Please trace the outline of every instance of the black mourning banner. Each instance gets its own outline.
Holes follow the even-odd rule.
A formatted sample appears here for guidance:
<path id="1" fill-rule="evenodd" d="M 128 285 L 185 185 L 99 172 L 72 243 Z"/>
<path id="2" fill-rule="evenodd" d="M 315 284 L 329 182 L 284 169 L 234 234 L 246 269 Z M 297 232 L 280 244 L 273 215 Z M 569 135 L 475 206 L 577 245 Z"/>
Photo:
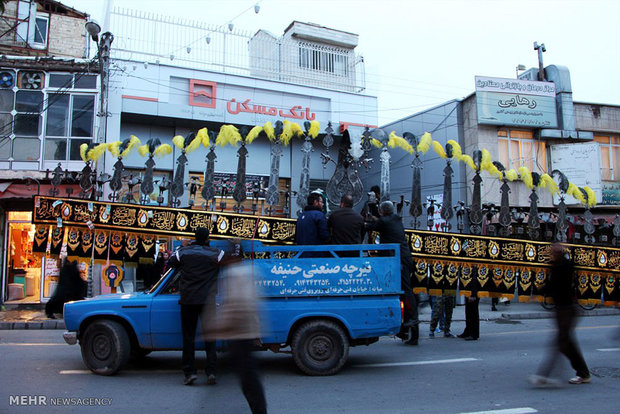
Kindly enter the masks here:
<path id="1" fill-rule="evenodd" d="M 126 232 L 173 235 L 192 237 L 199 226 L 209 228 L 212 238 L 253 238 L 267 244 L 292 244 L 295 239 L 296 219 L 291 219 L 206 211 L 130 204 L 96 202 L 85 200 L 35 196 L 34 224 L 56 224 L 59 216 L 65 226 L 87 226 L 89 220 L 95 228 L 117 231 L 121 228 Z"/>
<path id="2" fill-rule="evenodd" d="M 63 239 L 64 235 L 65 227 L 61 227 L 53 226 L 51 231 L 50 250 L 50 256 L 57 258 L 61 252 Z"/>
<path id="3" fill-rule="evenodd" d="M 40 255 L 44 255 L 46 252 L 48 240 L 49 232 L 49 225 L 40 224 L 35 227 L 35 231 L 32 250 L 34 254 Z"/>
<path id="4" fill-rule="evenodd" d="M 83 257 L 94 257 L 100 264 L 108 261 L 153 262 L 157 235 L 193 237 L 197 227 L 208 227 L 213 238 L 237 238 L 254 239 L 269 244 L 294 244 L 296 220 L 290 219 L 129 204 L 98 202 L 76 199 L 36 196 L 33 221 L 37 226 L 34 251 L 42 251 L 47 244 L 46 229 L 51 225 L 50 247 L 52 255 L 58 255 L 62 246 L 63 232 L 68 226 L 68 251 Z M 544 301 L 545 287 L 551 264 L 551 243 L 524 240 L 417 230 L 406 230 L 407 239 L 411 248 L 414 267 L 411 276 L 412 287 L 415 293 L 426 292 L 433 295 L 453 294 L 458 290 L 467 297 L 475 293 L 478 297 L 512 297 L 517 293 L 520 301 Z M 600 302 L 601 296 L 607 305 L 616 306 L 620 299 L 620 248 L 566 244 L 565 248 L 576 266 L 576 287 L 578 300 L 583 303 Z M 64 228 L 57 228 L 58 218 L 62 220 Z M 80 244 L 75 246 L 77 233 L 80 233 Z M 91 222 L 95 230 L 88 229 Z"/>

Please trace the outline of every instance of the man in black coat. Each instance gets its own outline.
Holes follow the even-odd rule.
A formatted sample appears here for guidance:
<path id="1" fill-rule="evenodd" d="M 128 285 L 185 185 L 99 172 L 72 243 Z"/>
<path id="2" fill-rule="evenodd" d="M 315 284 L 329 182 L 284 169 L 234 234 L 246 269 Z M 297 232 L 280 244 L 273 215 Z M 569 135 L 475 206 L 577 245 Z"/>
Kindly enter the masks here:
<path id="1" fill-rule="evenodd" d="M 400 245 L 401 275 L 401 288 L 403 291 L 402 299 L 404 303 L 404 319 L 403 328 L 411 328 L 411 334 L 409 339 L 406 343 L 409 345 L 417 345 L 419 336 L 419 325 L 417 303 L 415 296 L 412 291 L 410 279 L 413 268 L 413 263 L 409 246 L 407 242 L 401 216 L 395 215 L 394 208 L 392 201 L 382 201 L 379 207 L 381 218 L 366 225 L 369 230 L 378 231 L 381 244 L 395 243 Z"/>
<path id="2" fill-rule="evenodd" d="M 349 194 L 342 196 L 339 209 L 332 212 L 328 220 L 328 226 L 331 232 L 331 244 L 361 244 L 364 231 L 364 220 L 362 216 L 353 210 L 353 198 Z"/>
<path id="3" fill-rule="evenodd" d="M 195 233 L 195 242 L 190 245 L 179 248 L 170 258 L 168 263 L 172 267 L 179 268 L 181 272 L 180 283 L 180 293 L 181 319 L 183 338 L 183 344 L 182 363 L 185 376 L 184 385 L 191 385 L 197 378 L 195 364 L 195 338 L 198 319 L 200 316 L 204 333 L 206 324 L 214 321 L 204 321 L 203 311 L 208 315 L 215 315 L 215 296 L 217 292 L 217 281 L 219 268 L 225 261 L 227 254 L 222 250 L 208 246 L 209 232 L 207 228 L 198 228 Z M 216 383 L 215 373 L 217 360 L 215 342 L 206 340 L 207 367 L 206 365 L 207 384 L 212 385 Z M 232 256 L 240 256 L 240 245 L 236 244 Z"/>

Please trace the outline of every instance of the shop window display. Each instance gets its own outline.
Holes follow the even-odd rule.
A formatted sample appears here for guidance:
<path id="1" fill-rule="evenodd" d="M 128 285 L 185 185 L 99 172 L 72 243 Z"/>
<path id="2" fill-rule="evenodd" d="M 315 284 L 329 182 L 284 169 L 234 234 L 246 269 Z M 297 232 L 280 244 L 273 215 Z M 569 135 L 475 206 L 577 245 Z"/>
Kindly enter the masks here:
<path id="1" fill-rule="evenodd" d="M 34 225 L 31 224 L 31 212 L 9 212 L 9 220 L 7 228 L 8 243 L 7 258 L 6 262 L 8 265 L 6 270 L 7 280 L 7 301 L 32 302 L 39 302 L 41 297 L 40 293 L 41 279 L 41 258 L 33 254 L 32 247 L 34 236 Z"/>

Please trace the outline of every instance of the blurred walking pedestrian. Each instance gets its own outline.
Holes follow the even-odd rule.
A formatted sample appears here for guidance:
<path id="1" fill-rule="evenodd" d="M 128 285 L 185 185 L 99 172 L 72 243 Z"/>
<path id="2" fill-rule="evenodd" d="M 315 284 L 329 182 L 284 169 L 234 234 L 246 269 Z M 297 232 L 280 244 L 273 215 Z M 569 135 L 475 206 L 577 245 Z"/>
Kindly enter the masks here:
<path id="1" fill-rule="evenodd" d="M 48 318 L 55 319 L 55 314 L 63 314 L 64 304 L 71 301 L 80 300 L 85 298 L 87 291 L 87 282 L 82 278 L 76 261 L 70 261 L 65 258 L 59 273 L 59 278 L 57 286 L 52 296 L 45 306 L 45 311 Z"/>
<path id="2" fill-rule="evenodd" d="M 549 378 L 560 353 L 564 354 L 569 360 L 572 367 L 576 372 L 576 376 L 569 380 L 569 384 L 582 384 L 591 382 L 590 372 L 574 337 L 574 329 L 576 322 L 576 311 L 574 302 L 575 296 L 574 280 L 575 274 L 573 262 L 566 257 L 562 244 L 556 243 L 551 248 L 552 262 L 551 274 L 546 287 L 547 292 L 553 298 L 556 313 L 557 335 L 546 358 L 539 367 L 537 374 L 529 377 L 530 384 L 540 387 L 554 385 L 557 381 Z"/>

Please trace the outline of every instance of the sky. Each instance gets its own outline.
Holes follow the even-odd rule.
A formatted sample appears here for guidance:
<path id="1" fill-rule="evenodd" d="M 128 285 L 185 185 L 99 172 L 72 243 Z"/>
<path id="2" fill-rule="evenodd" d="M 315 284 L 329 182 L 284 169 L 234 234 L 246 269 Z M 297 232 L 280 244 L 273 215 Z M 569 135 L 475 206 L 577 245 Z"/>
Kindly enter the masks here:
<path id="1" fill-rule="evenodd" d="M 254 13 L 255 0 L 111 0 L 112 6 L 145 11 L 225 26 L 231 19 L 237 28 L 252 32 L 263 29 L 279 36 L 292 21 L 310 22 L 360 35 L 356 53 L 365 57 L 366 93 L 378 97 L 379 126 L 449 101 L 465 97 L 474 91 L 474 77 L 478 75 L 505 78 L 515 78 L 517 65 L 522 64 L 529 68 L 538 66 L 537 53 L 533 48 L 533 42 L 545 43 L 544 65 L 560 65 L 569 67 L 574 101 L 581 102 L 620 105 L 620 0 L 495 0 L 491 1 L 457 0 L 259 0 L 260 12 Z M 106 0 L 60 0 L 65 4 L 87 13 L 103 24 Z"/>

